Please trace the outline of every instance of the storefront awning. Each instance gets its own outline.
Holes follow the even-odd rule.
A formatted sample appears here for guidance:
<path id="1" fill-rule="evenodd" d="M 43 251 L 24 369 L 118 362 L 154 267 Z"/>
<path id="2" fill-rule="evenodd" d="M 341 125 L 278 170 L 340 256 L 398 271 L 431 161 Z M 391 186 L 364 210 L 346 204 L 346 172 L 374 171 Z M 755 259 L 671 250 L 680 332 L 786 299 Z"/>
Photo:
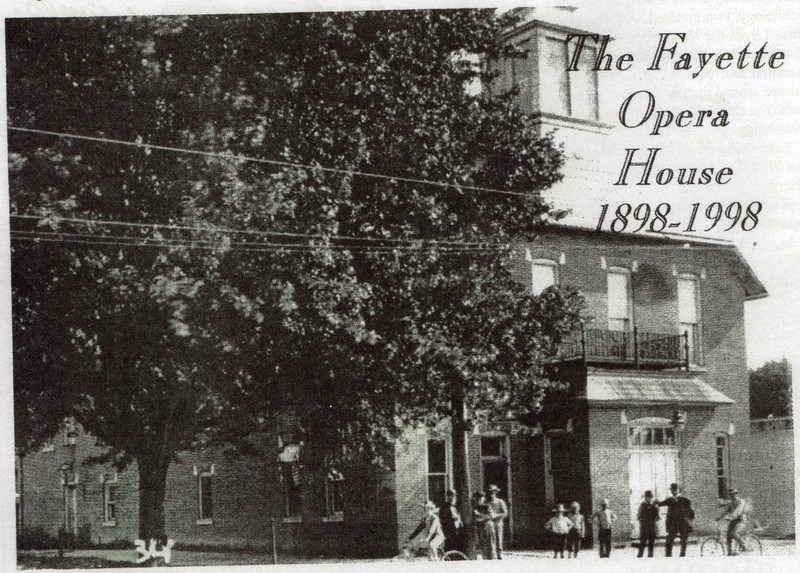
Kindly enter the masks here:
<path id="1" fill-rule="evenodd" d="M 647 374 L 640 371 L 628 373 L 588 374 L 586 396 L 588 403 L 662 404 L 682 404 L 713 405 L 734 404 L 733 400 L 696 377 L 677 373 L 659 375 Z"/>

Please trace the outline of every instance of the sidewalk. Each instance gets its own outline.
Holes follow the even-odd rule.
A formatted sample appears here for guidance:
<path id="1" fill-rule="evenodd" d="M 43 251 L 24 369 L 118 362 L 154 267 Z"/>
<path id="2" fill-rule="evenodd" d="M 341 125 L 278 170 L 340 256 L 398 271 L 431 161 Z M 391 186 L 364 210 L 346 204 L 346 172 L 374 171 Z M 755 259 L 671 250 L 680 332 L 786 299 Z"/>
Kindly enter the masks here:
<path id="1" fill-rule="evenodd" d="M 173 551 L 171 566 L 195 566 L 208 565 L 223 566 L 272 564 L 272 555 L 268 552 L 222 551 L 218 552 L 182 551 Z M 88 560 L 100 560 L 123 564 L 133 564 L 137 555 L 134 550 L 74 550 L 65 553 L 64 565 L 55 565 L 61 567 L 89 567 Z M 278 555 L 279 564 L 365 563 L 391 561 L 390 557 L 382 559 L 355 558 L 301 557 L 286 555 Z M 27 551 L 18 553 L 19 569 L 28 569 L 39 568 L 41 563 L 47 559 L 50 567 L 54 566 L 51 560 L 58 553 L 54 550 L 46 551 Z M 794 540 L 763 539 L 764 556 L 796 556 L 796 545 Z M 504 552 L 504 560 L 552 560 L 552 552 L 547 550 L 509 550 Z M 616 545 L 612 551 L 610 561 L 618 559 L 636 559 L 638 549 L 628 542 L 625 546 Z M 583 561 L 600 561 L 597 549 L 581 551 L 578 558 Z M 687 547 L 687 557 L 700 557 L 700 541 L 696 539 Z M 664 559 L 664 547 L 663 542 L 655 548 L 655 558 Z M 426 561 L 426 557 L 420 557 L 418 561 Z M 79 564 L 83 560 L 85 565 Z"/>

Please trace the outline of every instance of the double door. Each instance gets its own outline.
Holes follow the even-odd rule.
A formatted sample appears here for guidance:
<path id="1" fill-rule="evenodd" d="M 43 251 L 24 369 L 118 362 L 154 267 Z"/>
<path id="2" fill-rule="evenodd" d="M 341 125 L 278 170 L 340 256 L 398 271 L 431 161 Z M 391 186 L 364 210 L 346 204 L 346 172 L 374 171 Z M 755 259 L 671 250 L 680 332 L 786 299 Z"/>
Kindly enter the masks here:
<path id="1" fill-rule="evenodd" d="M 638 510 L 646 490 L 651 490 L 657 500 L 663 500 L 670 495 L 669 485 L 678 481 L 678 457 L 676 448 L 663 447 L 665 448 L 639 449 L 629 449 L 629 474 L 632 535 L 637 538 L 639 534 L 639 525 L 637 517 Z M 660 508 L 661 518 L 658 522 L 658 536 L 666 535 L 666 507 Z"/>

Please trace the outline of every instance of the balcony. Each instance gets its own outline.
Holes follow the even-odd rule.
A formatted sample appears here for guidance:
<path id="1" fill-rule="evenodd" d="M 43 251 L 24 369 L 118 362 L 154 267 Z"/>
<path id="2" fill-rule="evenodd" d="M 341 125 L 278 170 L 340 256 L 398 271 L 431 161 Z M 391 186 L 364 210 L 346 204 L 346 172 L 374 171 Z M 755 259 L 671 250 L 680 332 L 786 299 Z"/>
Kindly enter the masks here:
<path id="1" fill-rule="evenodd" d="M 689 368 L 691 350 L 698 347 L 694 344 L 690 345 L 688 332 L 681 334 L 672 334 L 643 332 L 635 328 L 631 331 L 614 331 L 582 327 L 562 342 L 558 355 L 558 360 L 570 360 L 579 359 L 588 364 L 609 365 L 648 369 L 671 368 Z"/>

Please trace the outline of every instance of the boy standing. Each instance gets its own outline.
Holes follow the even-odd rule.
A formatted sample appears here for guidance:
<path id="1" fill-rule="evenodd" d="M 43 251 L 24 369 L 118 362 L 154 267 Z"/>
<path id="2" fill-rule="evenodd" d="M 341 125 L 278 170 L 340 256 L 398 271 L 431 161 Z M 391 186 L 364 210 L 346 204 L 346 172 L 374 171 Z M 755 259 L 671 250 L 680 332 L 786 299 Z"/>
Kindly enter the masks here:
<path id="1" fill-rule="evenodd" d="M 609 508 L 609 499 L 603 499 L 601 503 L 601 509 L 593 513 L 592 517 L 598 525 L 598 534 L 599 554 L 601 558 L 609 558 L 611 550 L 612 527 L 616 517 L 615 513 Z"/>
<path id="2" fill-rule="evenodd" d="M 580 505 L 577 501 L 573 501 L 570 506 L 570 512 L 567 516 L 572 523 L 572 526 L 567 536 L 567 544 L 568 556 L 577 558 L 578 553 L 580 549 L 582 541 L 585 536 L 585 520 L 583 516 L 580 512 Z"/>
<path id="3" fill-rule="evenodd" d="M 657 527 L 657 522 L 660 518 L 658 506 L 653 503 L 654 497 L 651 490 L 644 491 L 644 501 L 640 504 L 637 515 L 640 533 L 638 556 L 639 558 L 643 557 L 646 545 L 648 552 L 648 558 L 653 557 L 655 540 Z"/>
<path id="4" fill-rule="evenodd" d="M 558 504 L 553 511 L 557 514 L 546 523 L 545 528 L 550 534 L 552 538 L 553 558 L 564 558 L 564 552 L 567 541 L 568 534 L 572 527 L 572 521 L 564 515 L 565 511 L 563 504 Z"/>

